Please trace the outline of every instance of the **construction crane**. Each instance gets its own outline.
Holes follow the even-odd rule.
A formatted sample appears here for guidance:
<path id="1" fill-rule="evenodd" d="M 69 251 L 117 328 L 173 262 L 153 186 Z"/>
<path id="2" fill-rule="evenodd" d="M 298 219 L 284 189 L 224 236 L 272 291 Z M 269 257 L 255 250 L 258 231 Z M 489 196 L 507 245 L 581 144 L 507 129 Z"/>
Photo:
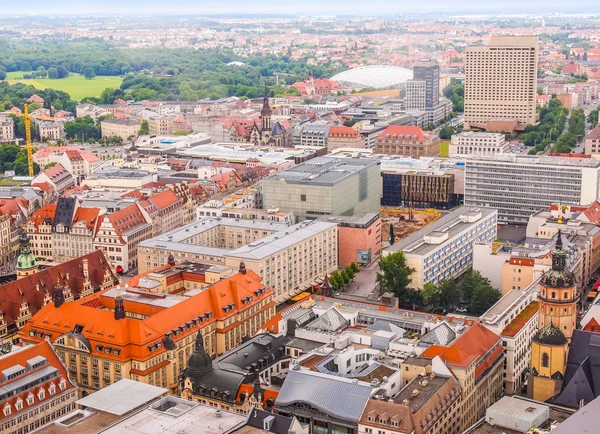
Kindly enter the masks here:
<path id="1" fill-rule="evenodd" d="M 276 86 L 279 86 L 279 77 L 282 76 L 293 76 L 294 74 L 285 73 L 278 72 L 273 74 L 275 77 L 276 75 Z"/>
<path id="2" fill-rule="evenodd" d="M 26 143 L 26 147 L 28 162 L 28 172 L 30 177 L 35 176 L 34 171 L 32 145 L 31 122 L 31 118 L 38 118 L 37 116 L 33 116 L 29 114 L 28 104 L 24 104 L 24 111 L 20 116 L 24 118 L 25 126 Z M 49 120 L 56 121 L 57 119 L 53 117 L 47 116 L 39 117 L 44 120 Z"/>

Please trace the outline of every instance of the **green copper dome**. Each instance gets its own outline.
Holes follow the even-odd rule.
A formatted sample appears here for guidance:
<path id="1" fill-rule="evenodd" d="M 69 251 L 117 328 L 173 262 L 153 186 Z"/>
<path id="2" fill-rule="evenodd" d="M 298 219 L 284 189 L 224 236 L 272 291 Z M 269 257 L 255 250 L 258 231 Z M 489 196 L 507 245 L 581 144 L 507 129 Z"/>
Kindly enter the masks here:
<path id="1" fill-rule="evenodd" d="M 21 246 L 20 250 L 20 254 L 17 259 L 17 270 L 27 270 L 38 267 L 35 256 L 31 253 L 30 246 L 29 238 L 25 232 L 26 231 L 22 231 L 20 238 L 20 242 Z"/>

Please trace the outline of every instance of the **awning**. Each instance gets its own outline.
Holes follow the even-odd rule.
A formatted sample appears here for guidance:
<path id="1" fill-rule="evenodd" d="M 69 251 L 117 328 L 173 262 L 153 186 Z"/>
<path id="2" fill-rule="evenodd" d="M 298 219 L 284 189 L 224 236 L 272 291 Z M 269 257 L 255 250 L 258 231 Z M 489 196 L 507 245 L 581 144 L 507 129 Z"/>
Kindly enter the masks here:
<path id="1" fill-rule="evenodd" d="M 296 302 L 301 300 L 310 295 L 310 293 L 308 292 L 303 292 L 291 298 L 291 302 L 292 301 Z"/>

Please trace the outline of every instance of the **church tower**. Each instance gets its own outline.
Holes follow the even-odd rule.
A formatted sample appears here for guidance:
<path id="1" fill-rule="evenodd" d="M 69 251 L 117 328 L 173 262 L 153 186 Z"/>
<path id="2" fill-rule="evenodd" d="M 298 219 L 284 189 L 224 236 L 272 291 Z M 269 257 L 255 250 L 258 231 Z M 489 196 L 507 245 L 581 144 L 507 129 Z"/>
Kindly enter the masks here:
<path id="1" fill-rule="evenodd" d="M 265 91 L 262 110 L 261 111 L 261 118 L 262 130 L 263 138 L 265 134 L 270 134 L 272 127 L 271 117 L 272 115 L 272 111 L 269 104 L 269 100 L 267 87 L 265 85 Z"/>
<path id="2" fill-rule="evenodd" d="M 542 329 L 552 322 L 564 334 L 568 341 L 572 339 L 573 331 L 576 327 L 577 309 L 577 304 L 579 300 L 579 295 L 576 289 L 575 280 L 573 274 L 566 269 L 566 264 L 568 255 L 566 250 L 563 246 L 561 229 L 562 217 L 559 217 L 559 226 L 556 243 L 552 253 L 552 268 L 542 275 L 538 297 L 540 303 L 539 324 L 538 328 Z"/>
<path id="3" fill-rule="evenodd" d="M 35 257 L 31 252 L 30 247 L 30 241 L 28 236 L 23 227 L 20 237 L 20 253 L 17 259 L 17 263 L 16 268 L 17 280 L 35 273 L 38 271 L 38 266 Z"/>

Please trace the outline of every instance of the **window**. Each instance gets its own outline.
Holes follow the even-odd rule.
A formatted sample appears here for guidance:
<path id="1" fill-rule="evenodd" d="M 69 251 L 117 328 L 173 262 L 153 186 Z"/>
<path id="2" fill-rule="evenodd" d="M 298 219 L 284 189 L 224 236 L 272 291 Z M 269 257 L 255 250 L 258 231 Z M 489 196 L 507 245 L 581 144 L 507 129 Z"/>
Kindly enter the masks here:
<path id="1" fill-rule="evenodd" d="M 306 202 L 306 196 L 305 194 L 301 194 L 300 196 L 300 200 L 304 202 Z"/>
<path id="2" fill-rule="evenodd" d="M 542 356 L 542 367 L 549 367 L 549 357 L 547 353 L 543 353 Z"/>
<path id="3" fill-rule="evenodd" d="M 3 410 L 3 412 L 5 416 L 9 416 L 11 413 L 11 405 L 7 403 L 4 407 Z"/>

